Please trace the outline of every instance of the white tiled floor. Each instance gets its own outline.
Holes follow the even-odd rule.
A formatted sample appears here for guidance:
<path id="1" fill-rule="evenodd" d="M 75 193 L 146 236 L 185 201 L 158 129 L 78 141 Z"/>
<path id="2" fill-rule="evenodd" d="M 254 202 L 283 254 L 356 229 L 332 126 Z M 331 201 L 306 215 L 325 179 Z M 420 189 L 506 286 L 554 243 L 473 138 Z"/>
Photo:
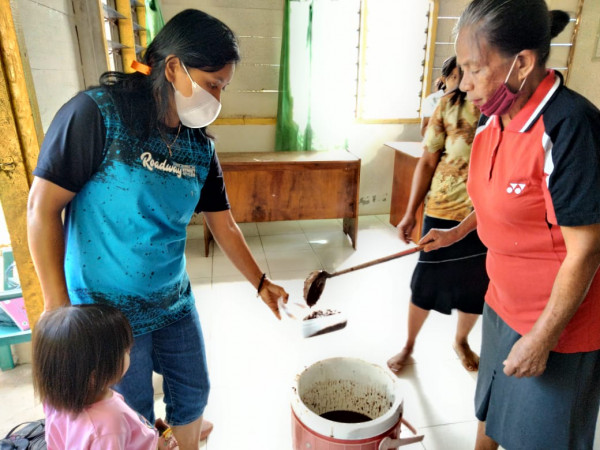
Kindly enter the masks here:
<path id="1" fill-rule="evenodd" d="M 187 249 L 188 269 L 196 297 L 206 342 L 212 389 L 205 417 L 215 423 L 215 428 L 203 449 L 291 450 L 290 391 L 295 375 L 313 362 L 333 356 L 358 357 L 384 367 L 388 358 L 401 349 L 405 335 L 410 278 L 417 256 L 413 255 L 328 280 L 318 305 L 319 309 L 331 308 L 343 311 L 348 316 L 348 326 L 341 331 L 305 340 L 286 322 L 278 322 L 256 296 L 253 287 L 243 279 L 218 248 L 212 248 L 208 259 L 203 256 L 204 245 L 202 239 L 189 239 Z M 472 407 L 476 376 L 464 370 L 451 347 L 457 317 L 431 314 L 417 342 L 413 365 L 408 366 L 398 379 L 404 391 L 405 417 L 425 435 L 424 443 L 410 445 L 406 449 L 459 450 L 473 449 L 476 425 Z M 249 245 L 259 263 L 271 278 L 285 287 L 292 299 L 301 299 L 304 279 L 312 270 L 323 269 L 333 271 L 375 259 L 407 248 L 397 238 L 387 216 L 362 216 L 359 220 L 358 247 L 355 251 L 342 231 L 341 221 L 333 220 L 240 224 Z M 19 421 L 41 417 L 41 406 L 33 399 L 30 365 L 24 364 L 0 374 L 0 436 Z M 479 321 L 472 334 L 472 347 L 478 351 L 481 330 Z M 157 412 L 164 415 L 162 401 L 157 395 Z M 201 236 L 196 228 L 191 235 Z"/>

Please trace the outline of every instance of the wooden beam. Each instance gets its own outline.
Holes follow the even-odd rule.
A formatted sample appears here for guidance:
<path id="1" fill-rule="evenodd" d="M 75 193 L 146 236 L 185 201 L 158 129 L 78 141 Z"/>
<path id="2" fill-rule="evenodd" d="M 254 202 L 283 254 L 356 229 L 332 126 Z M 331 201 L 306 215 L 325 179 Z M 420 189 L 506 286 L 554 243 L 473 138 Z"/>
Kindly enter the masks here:
<path id="1" fill-rule="evenodd" d="M 133 27 L 133 23 L 131 11 L 131 5 L 130 0 L 116 0 L 115 3 L 117 11 L 126 17 L 123 19 L 118 19 L 119 39 L 120 43 L 128 48 L 121 48 L 121 54 L 123 65 L 123 71 L 126 73 L 131 73 L 135 71 L 131 68 L 131 63 L 136 60 L 135 45 L 135 41 Z"/>
<path id="2" fill-rule="evenodd" d="M 580 26 L 584 0 L 579 0 L 576 13 L 576 20 L 571 40 L 571 44 L 567 61 L 567 73 L 565 79 L 565 85 L 568 85 L 569 80 L 572 68 L 572 63 L 574 56 L 577 38 Z"/>
<path id="3" fill-rule="evenodd" d="M 139 31 L 140 41 L 140 45 L 143 47 L 147 47 L 147 40 L 146 21 L 146 17 L 145 6 L 137 6 L 136 9 L 137 19 L 137 23 L 145 29 Z"/>
<path id="4" fill-rule="evenodd" d="M 360 13 L 359 51 L 358 79 L 357 86 L 356 111 L 356 117 L 360 119 L 364 116 L 364 102 L 366 78 L 366 61 L 367 39 L 367 19 L 368 15 L 367 0 L 361 0 Z"/>
<path id="5" fill-rule="evenodd" d="M 23 40 L 17 31 L 9 0 L 0 0 L 0 49 L 2 64 L 4 66 L 5 80 L 9 104 L 15 119 L 16 129 L 22 152 L 22 156 L 28 183 L 30 186 L 33 179 L 32 171 L 37 162 L 40 145 L 43 138 L 43 132 L 35 90 L 28 61 L 21 50 L 24 46 Z"/>
<path id="6" fill-rule="evenodd" d="M 83 77 L 85 88 L 98 85 L 100 76 L 110 68 L 107 45 L 104 28 L 105 24 L 102 4 L 100 0 L 78 0 L 73 2 L 74 19 L 76 25 Z"/>
<path id="7" fill-rule="evenodd" d="M 28 66 L 26 70 L 22 59 L 9 0 L 0 0 L 0 134 L 2 141 L 0 148 L 0 200 L 4 213 L 13 251 L 14 258 L 19 272 L 19 277 L 30 324 L 35 323 L 43 310 L 43 299 L 41 290 L 28 248 L 27 237 L 27 200 L 33 176 L 31 172 L 36 163 L 42 134 L 37 105 Z"/>
<path id="8" fill-rule="evenodd" d="M 430 0 L 427 47 L 424 70 L 422 94 L 421 105 L 424 100 L 431 92 L 432 77 L 435 52 L 435 45 L 437 33 L 438 16 L 439 8 L 439 4 L 438 0 Z"/>
<path id="9" fill-rule="evenodd" d="M 277 119 L 274 117 L 261 118 L 255 117 L 231 117 L 229 118 L 220 118 L 216 119 L 213 125 L 276 125 Z"/>

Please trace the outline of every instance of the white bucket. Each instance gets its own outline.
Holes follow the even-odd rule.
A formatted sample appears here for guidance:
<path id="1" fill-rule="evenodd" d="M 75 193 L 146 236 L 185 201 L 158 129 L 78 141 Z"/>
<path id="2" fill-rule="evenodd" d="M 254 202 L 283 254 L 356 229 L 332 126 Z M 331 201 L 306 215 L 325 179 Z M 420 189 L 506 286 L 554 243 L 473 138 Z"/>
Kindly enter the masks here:
<path id="1" fill-rule="evenodd" d="M 393 447 L 381 447 L 383 441 L 398 437 L 402 417 L 403 401 L 398 381 L 389 372 L 378 366 L 360 359 L 340 357 L 319 361 L 298 374 L 292 390 L 293 430 L 295 448 L 351 448 L 344 445 L 349 441 L 359 441 L 365 445 L 360 448 L 395 448 L 406 443 L 422 440 L 422 435 L 415 438 L 404 439 Z M 356 423 L 345 423 L 329 420 L 320 416 L 331 411 L 349 411 L 367 415 L 372 420 Z"/>

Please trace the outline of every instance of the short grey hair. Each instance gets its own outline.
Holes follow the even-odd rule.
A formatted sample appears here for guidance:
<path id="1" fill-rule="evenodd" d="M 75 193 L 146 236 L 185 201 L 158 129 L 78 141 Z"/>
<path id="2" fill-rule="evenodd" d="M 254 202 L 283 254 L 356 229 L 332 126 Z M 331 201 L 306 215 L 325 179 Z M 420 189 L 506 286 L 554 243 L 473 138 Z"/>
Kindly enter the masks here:
<path id="1" fill-rule="evenodd" d="M 533 50 L 537 53 L 539 64 L 545 64 L 549 56 L 551 39 L 556 36 L 563 30 L 570 20 L 569 15 L 563 11 L 556 10 L 549 12 L 545 0 L 473 0 L 462 13 L 455 28 L 455 34 L 465 27 L 471 28 L 476 35 L 486 40 L 488 44 L 506 56 L 512 56 L 526 49 Z"/>

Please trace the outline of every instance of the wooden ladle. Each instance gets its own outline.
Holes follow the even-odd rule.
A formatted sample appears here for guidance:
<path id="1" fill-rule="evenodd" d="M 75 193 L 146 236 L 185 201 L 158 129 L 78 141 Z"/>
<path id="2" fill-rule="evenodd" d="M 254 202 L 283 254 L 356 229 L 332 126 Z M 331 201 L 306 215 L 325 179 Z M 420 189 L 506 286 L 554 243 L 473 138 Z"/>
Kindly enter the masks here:
<path id="1" fill-rule="evenodd" d="M 325 287 L 326 280 L 330 278 L 368 267 L 395 259 L 415 253 L 422 250 L 423 246 L 418 246 L 407 250 L 368 262 L 339 271 L 332 273 L 322 270 L 311 272 L 304 282 L 304 298 L 308 306 L 311 307 L 315 305 L 319 299 Z"/>

